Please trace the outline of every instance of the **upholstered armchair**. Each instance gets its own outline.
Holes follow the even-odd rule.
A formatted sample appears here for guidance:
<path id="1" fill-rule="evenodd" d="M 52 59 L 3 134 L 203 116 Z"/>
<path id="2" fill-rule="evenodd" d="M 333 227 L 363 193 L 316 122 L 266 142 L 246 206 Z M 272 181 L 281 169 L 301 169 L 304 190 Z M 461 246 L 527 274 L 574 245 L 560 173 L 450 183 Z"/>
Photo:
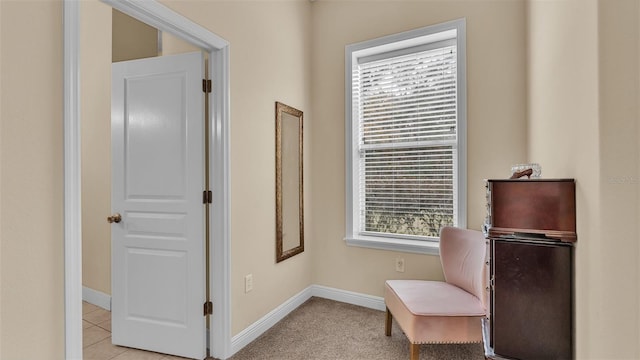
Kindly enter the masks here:
<path id="1" fill-rule="evenodd" d="M 440 255 L 445 281 L 401 280 L 386 280 L 384 298 L 387 310 L 385 335 L 391 336 L 392 317 L 410 340 L 410 360 L 419 360 L 420 344 L 455 343 L 482 343 L 482 320 L 486 315 L 485 292 L 485 275 L 486 241 L 481 232 L 445 226 L 440 232 Z"/>

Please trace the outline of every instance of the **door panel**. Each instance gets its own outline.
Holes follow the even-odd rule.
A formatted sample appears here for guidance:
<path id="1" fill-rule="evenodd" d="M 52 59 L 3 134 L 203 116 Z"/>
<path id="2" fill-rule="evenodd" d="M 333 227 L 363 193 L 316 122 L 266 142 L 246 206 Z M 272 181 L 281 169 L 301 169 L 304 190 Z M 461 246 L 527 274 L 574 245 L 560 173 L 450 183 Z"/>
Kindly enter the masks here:
<path id="1" fill-rule="evenodd" d="M 187 276 L 186 265 L 186 251 L 165 251 L 129 248 L 127 254 L 126 265 L 131 271 L 133 275 L 127 280 L 126 299 L 128 306 L 126 317 L 137 321 L 153 323 L 163 323 L 169 325 L 187 327 L 186 298 L 187 286 L 182 280 Z M 152 278 L 160 278 L 165 286 L 158 286 L 148 279 Z M 144 298 L 152 297 L 158 300 L 150 304 Z M 181 290 L 179 293 L 173 290 Z"/>
<path id="2" fill-rule="evenodd" d="M 182 200 L 186 199 L 187 153 L 186 88 L 184 73 L 173 73 L 125 79 L 125 97 L 127 106 L 126 111 L 124 132 L 125 140 L 125 167 L 126 199 L 133 199 Z M 154 180 L 163 177 L 163 182 Z"/>
<path id="3" fill-rule="evenodd" d="M 202 311 L 205 300 L 204 236 L 205 220 L 202 192 L 204 187 L 204 95 L 201 89 L 203 59 L 200 53 L 178 55 L 114 63 L 112 69 L 112 211 L 122 214 L 122 221 L 112 226 L 112 340 L 114 344 L 199 359 L 205 357 L 205 319 Z"/>

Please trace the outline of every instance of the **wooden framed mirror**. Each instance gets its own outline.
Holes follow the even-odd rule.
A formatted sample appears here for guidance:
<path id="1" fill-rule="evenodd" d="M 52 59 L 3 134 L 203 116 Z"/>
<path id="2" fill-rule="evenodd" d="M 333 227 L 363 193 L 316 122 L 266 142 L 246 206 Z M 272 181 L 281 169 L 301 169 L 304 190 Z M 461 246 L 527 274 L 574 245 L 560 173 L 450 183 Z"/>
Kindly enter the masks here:
<path id="1" fill-rule="evenodd" d="M 276 102 L 276 231 L 276 262 L 280 262 L 304 251 L 303 181 L 303 112 L 280 102 Z"/>

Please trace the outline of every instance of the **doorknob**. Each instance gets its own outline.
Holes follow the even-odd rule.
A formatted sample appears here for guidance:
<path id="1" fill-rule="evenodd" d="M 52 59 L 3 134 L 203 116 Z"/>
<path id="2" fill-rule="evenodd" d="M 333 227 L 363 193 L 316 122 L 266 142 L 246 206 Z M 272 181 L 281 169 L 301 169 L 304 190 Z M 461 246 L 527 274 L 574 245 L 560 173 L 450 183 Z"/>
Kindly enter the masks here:
<path id="1" fill-rule="evenodd" d="M 122 217 L 119 213 L 115 213 L 114 215 L 108 217 L 107 220 L 110 223 L 120 223 L 122 219 Z"/>

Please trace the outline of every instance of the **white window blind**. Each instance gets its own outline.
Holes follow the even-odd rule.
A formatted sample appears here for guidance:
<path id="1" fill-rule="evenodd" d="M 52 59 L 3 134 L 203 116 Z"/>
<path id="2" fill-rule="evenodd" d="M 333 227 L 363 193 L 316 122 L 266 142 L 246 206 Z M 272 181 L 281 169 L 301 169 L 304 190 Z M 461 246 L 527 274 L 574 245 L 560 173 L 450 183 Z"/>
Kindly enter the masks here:
<path id="1" fill-rule="evenodd" d="M 455 40 L 447 40 L 422 46 L 359 59 L 352 76 L 352 100 L 359 121 L 357 150 L 359 155 L 358 171 L 359 233 L 367 235 L 391 234 L 403 236 L 438 237 L 441 226 L 455 225 L 457 117 L 457 57 Z"/>

